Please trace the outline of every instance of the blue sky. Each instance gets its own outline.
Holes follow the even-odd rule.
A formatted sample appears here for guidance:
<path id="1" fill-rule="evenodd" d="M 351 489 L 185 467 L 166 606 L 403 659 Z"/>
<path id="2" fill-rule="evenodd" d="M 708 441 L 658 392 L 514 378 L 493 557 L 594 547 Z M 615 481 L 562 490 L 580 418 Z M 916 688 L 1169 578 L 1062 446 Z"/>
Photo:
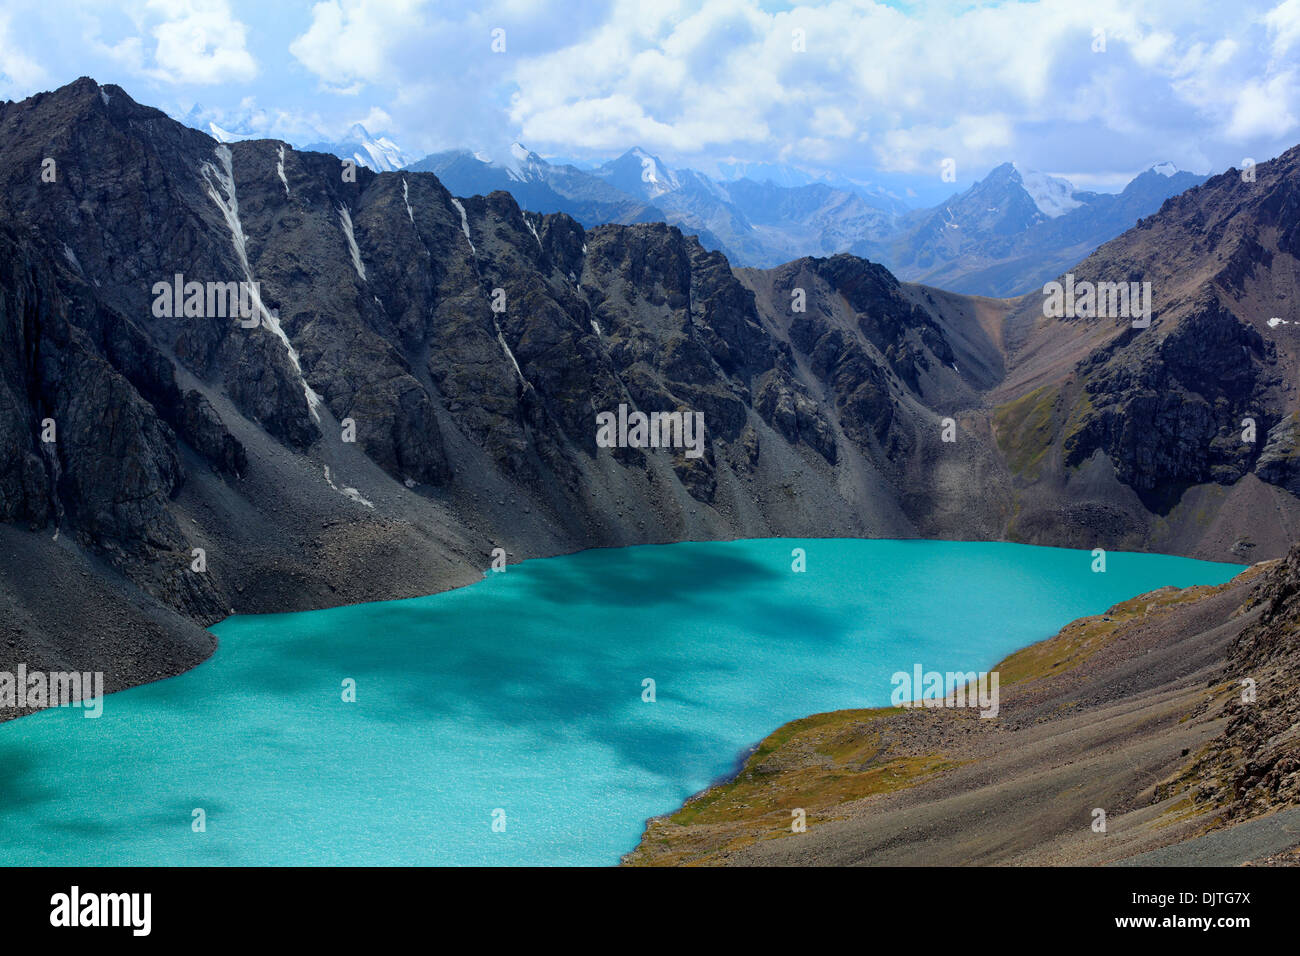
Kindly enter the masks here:
<path id="1" fill-rule="evenodd" d="M 596 161 L 638 144 L 671 163 L 709 170 L 724 160 L 779 162 L 870 180 L 884 175 L 939 179 L 940 161 L 951 156 L 964 183 L 1006 159 L 1068 177 L 1082 188 L 1117 188 L 1144 167 L 1162 159 L 1201 173 L 1268 158 L 1300 141 L 1300 0 L 1225 2 L 1142 0 L 1010 3 L 877 3 L 846 0 L 795 5 L 764 0 L 713 0 L 701 3 L 490 0 L 480 3 L 350 0 L 304 3 L 233 0 L 5 0 L 0 15 L 0 97 L 18 99 L 86 75 L 123 86 L 136 99 L 180 116 L 201 104 L 207 118 L 302 145 L 322 135 L 334 140 L 355 122 L 390 136 L 412 155 L 461 146 L 496 153 L 516 139 L 543 155 Z"/>

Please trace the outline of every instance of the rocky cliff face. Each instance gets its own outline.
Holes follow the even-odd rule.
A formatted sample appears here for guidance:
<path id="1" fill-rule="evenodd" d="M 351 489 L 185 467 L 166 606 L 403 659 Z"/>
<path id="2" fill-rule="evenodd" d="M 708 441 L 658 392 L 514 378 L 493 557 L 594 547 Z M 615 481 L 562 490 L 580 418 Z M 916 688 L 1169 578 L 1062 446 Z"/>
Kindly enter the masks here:
<path id="1" fill-rule="evenodd" d="M 5 349 L 0 384 L 5 412 L 0 433 L 0 516 L 36 528 L 69 528 L 80 543 L 103 554 L 170 605 L 200 618 L 219 617 L 222 606 L 206 577 L 181 573 L 185 537 L 168 505 L 186 478 L 178 447 L 178 431 L 208 454 L 216 467 L 235 467 L 242 449 L 221 427 L 220 421 L 200 394 L 183 395 L 167 366 L 152 360 L 129 324 L 117 326 L 114 318 L 90 303 L 64 298 L 39 256 L 4 229 L 0 236 L 4 275 L 0 280 L 0 341 Z M 115 360 L 133 373 L 124 376 Z"/>
<path id="2" fill-rule="evenodd" d="M 1115 465 L 1119 480 L 1145 494 L 1167 496 L 1169 490 L 1207 481 L 1230 485 L 1250 471 L 1262 444 L 1258 438 L 1276 423 L 1277 405 L 1268 392 L 1278 384 L 1276 347 L 1251 326 L 1238 320 L 1217 297 L 1208 296 L 1190 308 L 1184 318 L 1161 338 L 1128 333 L 1093 352 L 1078 368 L 1089 408 L 1078 419 L 1077 428 L 1065 438 L 1066 465 L 1078 465 L 1101 448 Z M 1255 441 L 1244 441 L 1240 435 L 1249 430 L 1248 418 L 1256 421 Z"/>
<path id="3" fill-rule="evenodd" d="M 1258 528 L 1295 514 L 1284 425 L 1294 404 L 1281 382 L 1289 354 L 1258 327 L 1238 328 L 1236 305 L 1201 296 L 1187 313 L 1162 312 L 1153 336 L 1112 336 L 1095 323 L 1004 323 L 1010 306 L 899 283 L 886 269 L 851 256 L 799 260 L 772 270 L 732 270 L 725 258 L 662 223 L 583 228 L 567 215 L 524 212 L 505 192 L 457 199 L 429 172 L 376 173 L 268 140 L 221 144 L 131 100 L 122 89 L 86 80 L 0 109 L 0 517 L 23 530 L 8 556 L 19 570 L 24 552 L 65 570 L 89 561 L 126 603 L 205 623 L 231 612 L 284 610 L 426 593 L 476 579 L 498 547 L 515 560 L 587 547 L 735 536 L 853 535 L 1018 538 L 1056 544 L 1150 547 L 1224 559 L 1233 540 L 1151 497 L 1177 485 L 1192 500 L 1206 488 L 1274 482 L 1273 513 L 1244 522 L 1262 557 L 1282 546 Z M 595 416 L 619 410 L 703 415 L 706 436 L 698 456 L 683 448 L 600 447 Z M 76 620 L 43 611 L 5 654 L 36 664 L 75 644 Z M 1282 259 L 1289 232 L 1264 225 L 1255 240 L 1278 258 L 1234 287 L 1251 296 Z M 1230 441 L 1230 423 L 1255 410 L 1263 449 L 1245 454 Z M 1286 198 L 1268 194 L 1259 221 L 1284 222 Z M 223 308 L 223 289 L 245 294 L 244 311 Z M 1293 171 L 1261 168 L 1261 180 L 1294 181 Z M 1046 412 L 1024 397 L 1047 386 Z M 1098 478 L 1097 454 L 1112 465 Z"/>

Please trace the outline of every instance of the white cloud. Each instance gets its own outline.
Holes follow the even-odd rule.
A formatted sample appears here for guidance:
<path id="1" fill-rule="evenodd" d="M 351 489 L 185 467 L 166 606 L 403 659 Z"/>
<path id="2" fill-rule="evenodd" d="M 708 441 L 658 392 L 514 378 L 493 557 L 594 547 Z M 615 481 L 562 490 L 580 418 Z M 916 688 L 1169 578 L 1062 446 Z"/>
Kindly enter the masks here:
<path id="1" fill-rule="evenodd" d="M 246 25 L 236 18 L 226 0 L 149 0 L 148 7 L 167 18 L 151 30 L 156 42 L 154 57 L 156 66 L 151 75 L 166 82 L 197 84 L 225 84 L 249 81 L 257 75 L 257 65 L 246 47 Z"/>
<path id="2" fill-rule="evenodd" d="M 1297 102 L 1297 87 L 1294 71 L 1273 77 L 1265 83 L 1250 83 L 1237 91 L 1229 122 L 1225 131 L 1226 138 L 1244 142 L 1254 137 L 1281 137 L 1292 133 L 1297 127 L 1297 118 L 1287 104 Z"/>
<path id="3" fill-rule="evenodd" d="M 47 82 L 48 72 L 24 49 L 29 44 L 21 43 L 12 35 L 10 27 L 12 17 L 7 13 L 0 10 L 0 91 L 11 87 L 16 95 L 22 95 L 27 91 Z"/>
<path id="4" fill-rule="evenodd" d="M 1284 0 L 1266 14 L 1263 19 L 1272 35 L 1272 53 L 1274 57 L 1282 58 L 1300 39 L 1300 0 Z"/>
<path id="5" fill-rule="evenodd" d="M 326 0 L 313 5 L 310 27 L 290 43 L 289 52 L 304 66 L 318 77 L 329 91 L 354 94 L 360 91 L 361 84 L 393 81 L 397 76 L 391 50 L 403 40 L 414 25 L 418 30 L 419 14 L 425 0 Z"/>
<path id="6" fill-rule="evenodd" d="M 718 158 L 784 162 L 866 178 L 872 168 L 927 174 L 949 155 L 971 176 L 1005 160 L 1105 180 L 1164 159 L 1198 171 L 1274 154 L 1300 138 L 1300 0 L 1089 0 L 982 0 L 961 4 L 927 0 L 891 5 L 873 0 L 807 0 L 782 9 L 778 0 L 619 0 L 576 4 L 569 0 L 320 0 L 294 8 L 253 0 L 5 0 L 0 19 L 0 94 L 23 95 L 88 73 L 183 115 L 198 97 L 211 110 L 294 142 L 288 131 L 309 125 L 334 139 L 356 118 L 415 152 L 461 146 L 492 151 L 516 138 L 545 155 L 597 160 L 639 144 L 676 164 L 707 168 Z M 492 53 L 490 33 L 505 28 L 508 52 Z M 252 114 L 238 100 L 250 92 L 268 106 Z M 1095 30 L 1105 30 L 1106 52 L 1092 52 Z M 794 30 L 804 36 L 805 52 L 792 48 Z"/>

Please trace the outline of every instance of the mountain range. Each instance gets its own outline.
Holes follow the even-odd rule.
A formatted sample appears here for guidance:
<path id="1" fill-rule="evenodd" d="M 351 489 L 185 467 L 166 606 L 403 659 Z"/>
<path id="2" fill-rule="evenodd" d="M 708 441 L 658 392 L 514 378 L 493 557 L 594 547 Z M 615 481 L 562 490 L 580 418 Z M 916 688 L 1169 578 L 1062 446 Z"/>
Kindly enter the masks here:
<path id="1" fill-rule="evenodd" d="M 900 281 L 885 267 L 848 254 L 801 258 L 770 269 L 738 268 L 675 226 L 650 221 L 585 227 L 568 214 L 527 212 L 504 190 L 459 199 L 431 172 L 345 173 L 338 157 L 262 139 L 223 143 L 133 101 L 123 89 L 85 79 L 0 109 L 0 339 L 0 590 L 8 604 L 0 666 L 19 660 L 106 670 L 110 690 L 185 668 L 211 652 L 205 625 L 231 612 L 283 611 L 428 593 L 476 580 L 496 546 L 516 559 L 597 546 L 743 536 L 917 536 L 1145 550 L 1230 561 L 1280 556 L 1300 534 L 1295 325 L 1300 266 L 1300 148 L 1258 166 L 1250 183 L 1233 169 L 1179 195 L 1072 268 L 1080 282 L 1145 280 L 1154 286 L 1151 327 L 1096 316 L 1046 318 L 1041 293 L 997 301 Z M 704 456 L 595 444 L 594 413 L 623 404 L 647 411 L 690 408 L 706 416 Z M 253 321 L 158 311 L 155 287 L 177 276 L 202 283 L 258 283 Z M 657 168 L 645 191 L 710 187 Z M 643 162 L 595 177 L 615 189 Z"/>
<path id="2" fill-rule="evenodd" d="M 552 165 L 516 142 L 503 158 L 495 159 L 461 150 L 429 155 L 408 168 L 433 172 L 458 196 L 505 190 L 530 212 L 566 212 L 585 226 L 663 220 L 699 237 L 705 248 L 723 252 L 736 266 L 769 267 L 803 256 L 849 252 L 882 263 L 901 278 L 931 283 L 970 294 L 1000 297 L 1025 293 L 1159 209 L 1163 201 L 1205 180 L 1162 162 L 1143 172 L 1117 194 L 1078 191 L 1065 180 L 1003 164 L 969 189 L 930 209 L 913 209 L 882 188 L 815 180 L 788 166 L 735 164 L 728 169 L 744 175 L 723 182 L 691 169 L 673 170 L 657 157 L 637 147 L 593 169 Z"/>
<path id="3" fill-rule="evenodd" d="M 847 252 L 882 263 L 900 278 L 976 295 L 1002 297 L 1021 294 L 1039 286 L 1158 209 L 1163 202 L 1206 179 L 1161 161 L 1146 169 L 1117 194 L 1080 191 L 1066 180 L 1005 162 L 969 188 L 930 208 L 911 208 L 896 191 L 839 177 L 815 176 L 788 164 L 731 162 L 720 165 L 721 179 L 690 169 L 672 169 L 658 157 L 638 147 L 595 167 L 551 163 L 517 142 L 494 156 L 461 149 L 435 153 L 413 162 L 388 136 L 374 137 L 358 123 L 337 143 L 319 138 L 302 149 L 330 153 L 378 172 L 402 169 L 432 172 L 457 196 L 485 195 L 496 190 L 508 191 L 525 210 L 542 213 L 565 212 L 587 228 L 610 223 L 667 222 L 697 236 L 705 248 L 723 253 L 733 265 L 766 268 L 804 256 Z M 258 138 L 256 116 L 243 117 L 231 130 L 217 125 L 199 105 L 179 119 L 225 143 Z"/>
<path id="4" fill-rule="evenodd" d="M 1118 194 L 1076 191 L 1069 182 L 1004 163 L 975 185 L 933 209 L 905 214 L 895 233 L 879 242 L 864 238 L 852 244 L 850 251 L 885 263 L 902 278 L 934 284 L 955 291 L 999 297 L 1021 294 L 1041 285 L 1160 208 L 1165 200 L 1205 181 L 1205 177 L 1178 170 L 1170 163 L 1159 163 L 1141 173 Z"/>

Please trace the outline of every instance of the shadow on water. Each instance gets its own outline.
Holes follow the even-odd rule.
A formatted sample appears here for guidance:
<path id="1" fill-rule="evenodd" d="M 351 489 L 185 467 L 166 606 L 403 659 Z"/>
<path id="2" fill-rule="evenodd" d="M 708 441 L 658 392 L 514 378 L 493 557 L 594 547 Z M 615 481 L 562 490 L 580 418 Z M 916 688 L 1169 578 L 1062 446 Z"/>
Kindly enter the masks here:
<path id="1" fill-rule="evenodd" d="M 719 595 L 731 591 L 760 589 L 786 577 L 773 567 L 718 544 L 687 546 L 664 545 L 635 549 L 635 560 L 628 560 L 632 553 L 613 554 L 600 550 L 581 552 L 563 561 L 532 561 L 518 570 L 527 570 L 531 600 L 565 605 L 577 598 L 582 603 L 618 608 L 650 608 L 670 606 L 675 612 L 684 605 L 695 606 L 713 604 Z"/>
<path id="2" fill-rule="evenodd" d="M 356 679 L 360 720 L 410 727 L 425 724 L 444 729 L 449 720 L 477 728 L 524 728 L 540 741 L 561 744 L 575 734 L 602 739 L 624 764 L 656 774 L 670 773 L 682 754 L 706 753 L 717 746 L 717 737 L 628 715 L 629 703 L 639 703 L 642 678 L 651 674 L 663 689 L 661 703 L 675 703 L 672 688 L 738 671 L 740 657 L 711 633 L 684 649 L 693 629 L 718 616 L 720 603 L 735 601 L 735 623 L 748 640 L 801 644 L 838 641 L 844 624 L 836 614 L 811 604 L 787 601 L 790 575 L 783 562 L 769 564 L 723 544 L 637 548 L 635 561 L 629 551 L 592 551 L 549 561 L 530 562 L 465 589 L 425 598 L 354 606 L 292 616 L 293 637 L 268 641 L 278 663 L 243 666 L 232 653 L 223 682 L 236 681 L 276 706 L 306 697 L 322 708 L 337 703 L 342 679 Z M 282 620 L 249 618 L 233 620 L 234 630 L 273 632 Z M 575 627 L 591 630 L 581 655 L 573 653 Z"/>
<path id="3" fill-rule="evenodd" d="M 426 598 L 360 605 L 292 616 L 296 635 L 274 643 L 273 650 L 286 667 L 242 667 L 232 654 L 224 666 L 238 668 L 238 681 L 277 697 L 302 694 L 304 687 L 319 682 L 321 692 L 335 693 L 343 676 L 373 684 L 376 678 L 400 686 L 420 682 L 420 692 L 401 701 L 441 713 L 451 699 L 462 701 L 466 684 L 474 701 L 500 701 L 502 717 L 517 721 L 549 721 L 555 715 L 529 709 L 543 700 L 570 717 L 595 703 L 584 685 L 608 681 L 610 669 L 656 668 L 667 678 L 703 667 L 728 668 L 728 658 L 712 647 L 709 659 L 679 655 L 676 648 L 645 640 L 646 634 L 672 620 L 687 626 L 717 617 L 719 601 L 734 600 L 748 639 L 788 642 L 837 641 L 844 627 L 839 614 L 773 597 L 790 578 L 761 561 L 721 550 L 703 555 L 685 547 L 650 547 L 646 556 L 630 562 L 623 553 L 587 552 L 557 560 L 531 562 L 468 588 Z M 580 660 L 567 653 L 561 668 L 536 653 L 538 643 L 571 646 L 575 628 L 590 629 L 590 653 Z M 261 618 L 232 619 L 230 632 L 275 628 L 279 622 Z M 453 672 L 461 686 L 448 685 L 446 677 Z"/>

